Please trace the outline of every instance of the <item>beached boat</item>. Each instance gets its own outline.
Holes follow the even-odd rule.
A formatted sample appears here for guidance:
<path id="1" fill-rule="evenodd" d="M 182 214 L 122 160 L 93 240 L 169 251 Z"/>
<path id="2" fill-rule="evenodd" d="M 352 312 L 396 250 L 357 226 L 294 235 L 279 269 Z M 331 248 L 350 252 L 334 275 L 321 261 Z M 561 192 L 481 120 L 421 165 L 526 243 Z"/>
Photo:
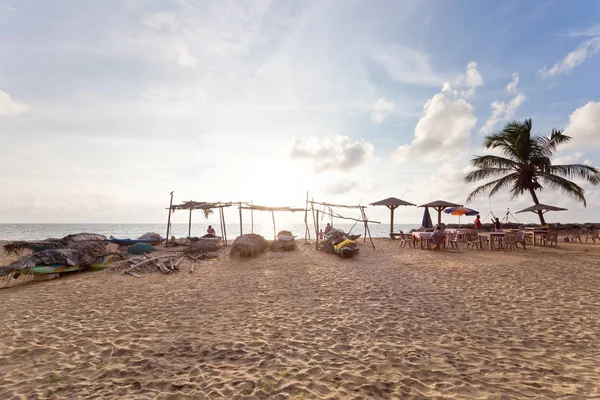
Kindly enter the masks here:
<path id="1" fill-rule="evenodd" d="M 110 239 L 106 239 L 106 241 L 114 244 L 123 245 L 132 245 L 136 243 L 145 243 L 153 245 L 158 244 L 159 244 L 165 240 L 162 238 L 141 238 L 137 239 L 123 238 L 108 238 Z"/>
<path id="2" fill-rule="evenodd" d="M 39 275 L 56 274 L 68 272 L 72 272 L 80 270 L 82 266 L 78 265 L 53 264 L 51 265 L 36 265 L 33 267 L 32 274 L 35 275 Z M 109 257 L 103 257 L 97 260 L 97 262 L 91 265 L 91 269 L 102 269 L 107 265 L 109 261 Z"/>

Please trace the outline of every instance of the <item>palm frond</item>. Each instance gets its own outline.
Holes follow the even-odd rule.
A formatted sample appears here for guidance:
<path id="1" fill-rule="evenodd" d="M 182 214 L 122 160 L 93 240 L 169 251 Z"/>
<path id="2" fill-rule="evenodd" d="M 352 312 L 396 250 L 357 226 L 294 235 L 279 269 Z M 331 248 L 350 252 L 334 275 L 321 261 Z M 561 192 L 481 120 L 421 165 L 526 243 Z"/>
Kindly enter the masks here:
<path id="1" fill-rule="evenodd" d="M 487 183 L 478 187 L 471 192 L 468 196 L 466 202 L 469 203 L 475 198 L 481 195 L 490 190 L 490 196 L 494 194 L 503 187 L 508 185 L 512 182 L 515 181 L 518 175 L 517 173 L 512 173 L 496 180 Z"/>
<path id="2" fill-rule="evenodd" d="M 477 168 L 503 168 L 507 169 L 514 168 L 518 166 L 517 162 L 510 159 L 498 156 L 492 155 L 485 155 L 483 156 L 477 156 L 471 160 L 473 166 Z"/>
<path id="3" fill-rule="evenodd" d="M 538 141 L 540 145 L 540 155 L 547 157 L 552 157 L 556 151 L 557 147 L 562 144 L 569 142 L 572 138 L 568 135 L 564 135 L 562 130 L 552 129 L 550 137 L 539 137 Z"/>
<path id="4" fill-rule="evenodd" d="M 600 170 L 594 167 L 582 164 L 571 164 L 567 165 L 553 165 L 549 167 L 549 173 L 559 175 L 565 178 L 571 179 L 576 178 L 583 179 L 594 185 L 600 184 Z"/>
<path id="5" fill-rule="evenodd" d="M 505 175 L 509 173 L 514 172 L 514 170 L 510 168 L 494 168 L 488 167 L 486 168 L 481 168 L 477 170 L 470 172 L 465 176 L 464 180 L 466 183 L 470 183 L 494 177 L 497 177 L 501 175 Z"/>
<path id="6" fill-rule="evenodd" d="M 573 182 L 559 176 L 551 174 L 545 174 L 541 176 L 543 181 L 551 187 L 559 190 L 569 197 L 582 203 L 583 203 L 584 207 L 587 206 L 584 189 L 579 186 Z"/>

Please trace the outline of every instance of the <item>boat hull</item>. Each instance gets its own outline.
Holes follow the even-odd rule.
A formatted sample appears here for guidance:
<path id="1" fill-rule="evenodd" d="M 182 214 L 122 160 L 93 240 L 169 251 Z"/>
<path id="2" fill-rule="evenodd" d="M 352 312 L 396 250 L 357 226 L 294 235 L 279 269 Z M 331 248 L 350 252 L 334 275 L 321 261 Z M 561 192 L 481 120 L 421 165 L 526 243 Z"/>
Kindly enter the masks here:
<path id="1" fill-rule="evenodd" d="M 146 238 L 142 239 L 128 239 L 110 238 L 112 239 L 107 239 L 107 241 L 114 244 L 123 245 L 132 245 L 138 243 L 145 243 L 153 245 L 161 244 L 160 243 L 165 240 L 163 239 Z"/>

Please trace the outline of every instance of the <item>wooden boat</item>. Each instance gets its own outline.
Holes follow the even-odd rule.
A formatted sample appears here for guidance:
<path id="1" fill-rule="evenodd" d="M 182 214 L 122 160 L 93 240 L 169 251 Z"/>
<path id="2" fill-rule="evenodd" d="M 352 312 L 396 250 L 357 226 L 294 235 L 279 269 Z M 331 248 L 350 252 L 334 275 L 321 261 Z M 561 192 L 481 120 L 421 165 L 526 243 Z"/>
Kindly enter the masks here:
<path id="1" fill-rule="evenodd" d="M 153 245 L 158 244 L 159 244 L 165 240 L 165 239 L 150 238 L 132 239 L 129 238 L 125 239 L 115 238 L 106 239 L 108 242 L 120 245 L 132 245 L 136 243 L 145 243 Z"/>
<path id="2" fill-rule="evenodd" d="M 33 268 L 33 275 L 39 275 L 56 274 L 77 271 L 81 269 L 80 265 L 72 265 L 55 264 L 51 265 L 35 265 Z M 103 269 L 110 260 L 110 257 L 103 257 L 102 259 L 98 260 L 98 262 L 91 265 L 91 269 Z"/>

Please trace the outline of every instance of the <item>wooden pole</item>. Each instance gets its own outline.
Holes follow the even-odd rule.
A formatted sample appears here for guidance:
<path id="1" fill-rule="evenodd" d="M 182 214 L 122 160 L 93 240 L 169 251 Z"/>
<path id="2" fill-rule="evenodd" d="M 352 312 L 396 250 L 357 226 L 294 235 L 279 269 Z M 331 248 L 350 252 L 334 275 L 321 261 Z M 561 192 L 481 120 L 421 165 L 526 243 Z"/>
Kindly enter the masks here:
<path id="1" fill-rule="evenodd" d="M 272 211 L 272 218 L 274 233 L 274 240 L 276 240 L 276 227 L 275 222 L 274 211 Z"/>
<path id="2" fill-rule="evenodd" d="M 242 209 L 241 202 L 242 201 L 238 202 L 239 211 L 240 229 L 240 235 L 244 234 L 243 233 L 242 213 Z"/>
<path id="3" fill-rule="evenodd" d="M 435 208 L 438 212 L 438 225 L 442 224 L 441 223 L 441 217 L 442 209 L 444 208 L 440 207 L 437 207 Z"/>
<path id="4" fill-rule="evenodd" d="M 251 208 L 251 233 L 254 233 L 253 227 L 254 229 L 253 218 L 253 211 L 255 211 Z M 252 207 L 253 204 L 252 200 L 250 203 L 251 207 Z"/>
<path id="5" fill-rule="evenodd" d="M 227 247 L 227 237 L 225 220 L 223 207 L 219 207 L 220 218 L 221 222 L 221 228 L 223 233 L 223 237 L 224 247 Z"/>
<path id="6" fill-rule="evenodd" d="M 391 235 L 394 231 L 393 227 L 394 225 L 394 214 L 395 206 L 387 206 L 390 208 L 391 212 L 390 232 L 390 238 L 393 238 L 393 236 Z"/>
<path id="7" fill-rule="evenodd" d="M 190 208 L 189 213 L 189 219 L 188 234 L 188 238 L 191 237 L 191 231 L 192 215 L 192 208 Z"/>
<path id="8" fill-rule="evenodd" d="M 363 239 L 364 239 L 363 242 L 366 242 L 367 233 L 368 227 L 368 225 L 364 217 L 364 212 L 363 208 L 359 206 L 359 207 L 361 211 L 361 216 L 364 222 L 364 227 L 365 229 Z"/>
<path id="9" fill-rule="evenodd" d="M 316 213 L 316 233 L 317 231 L 316 238 L 316 248 L 318 251 L 319 247 L 319 237 L 318 233 L 319 229 L 319 211 L 317 208 Z"/>
<path id="10" fill-rule="evenodd" d="M 304 220 L 305 224 L 305 243 L 308 243 L 308 241 L 310 238 L 310 230 L 308 226 L 307 220 L 308 212 L 308 196 L 309 194 L 307 190 L 306 195 L 305 212 L 305 216 Z"/>
<path id="11" fill-rule="evenodd" d="M 369 238 L 374 250 L 375 250 L 375 246 L 372 238 L 370 233 L 370 229 L 368 227 L 368 220 L 365 212 L 363 208 L 361 208 L 361 215 L 365 222 L 366 231 L 368 232 Z"/>
<path id="12" fill-rule="evenodd" d="M 170 222 L 172 209 L 173 197 L 173 192 L 174 194 L 173 190 L 170 194 L 170 202 L 168 215 L 167 228 L 166 239 L 165 243 L 165 247 L 168 247 L 169 242 L 170 230 Z"/>

